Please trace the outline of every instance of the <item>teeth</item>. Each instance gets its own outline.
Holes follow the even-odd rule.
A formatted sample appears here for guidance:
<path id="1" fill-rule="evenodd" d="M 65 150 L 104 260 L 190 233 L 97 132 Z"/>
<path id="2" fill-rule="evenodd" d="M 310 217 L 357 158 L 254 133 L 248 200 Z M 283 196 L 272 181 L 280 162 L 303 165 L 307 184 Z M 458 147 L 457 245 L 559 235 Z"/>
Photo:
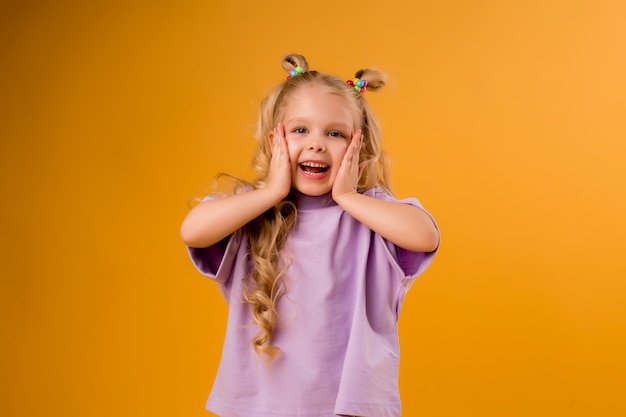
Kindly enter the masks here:
<path id="1" fill-rule="evenodd" d="M 304 162 L 299 165 L 310 167 L 323 168 L 325 168 L 329 166 L 324 164 L 312 162 Z"/>

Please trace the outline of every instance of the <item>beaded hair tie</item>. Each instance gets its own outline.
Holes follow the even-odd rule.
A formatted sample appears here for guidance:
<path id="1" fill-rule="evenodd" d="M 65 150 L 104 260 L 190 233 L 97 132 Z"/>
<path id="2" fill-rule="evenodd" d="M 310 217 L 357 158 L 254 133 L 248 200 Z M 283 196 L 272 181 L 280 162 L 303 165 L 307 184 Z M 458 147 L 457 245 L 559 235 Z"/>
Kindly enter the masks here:
<path id="1" fill-rule="evenodd" d="M 356 78 L 352 80 L 347 80 L 347 84 L 351 86 L 359 93 L 364 93 L 368 84 L 367 80 Z M 303 68 L 297 65 L 294 69 L 290 70 L 287 79 L 301 75 L 305 72 Z"/>
<path id="2" fill-rule="evenodd" d="M 289 71 L 289 76 L 288 74 L 287 79 L 303 74 L 305 72 L 303 68 L 299 66 L 296 66 L 295 68 Z"/>
<path id="3" fill-rule="evenodd" d="M 353 87 L 354 87 L 355 91 L 359 92 L 360 93 L 364 93 L 366 90 L 367 84 L 367 80 L 356 78 L 353 80 L 347 80 L 347 84 L 348 84 Z"/>

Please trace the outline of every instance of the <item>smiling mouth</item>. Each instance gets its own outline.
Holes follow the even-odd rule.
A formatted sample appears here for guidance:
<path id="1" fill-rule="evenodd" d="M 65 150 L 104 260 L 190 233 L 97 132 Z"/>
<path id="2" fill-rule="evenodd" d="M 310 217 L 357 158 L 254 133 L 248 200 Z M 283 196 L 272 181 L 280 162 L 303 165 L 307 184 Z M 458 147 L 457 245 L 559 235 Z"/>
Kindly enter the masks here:
<path id="1" fill-rule="evenodd" d="M 306 173 L 312 175 L 321 175 L 328 171 L 330 167 L 327 165 L 319 163 L 311 162 L 305 162 L 300 164 L 299 165 L 300 169 Z"/>

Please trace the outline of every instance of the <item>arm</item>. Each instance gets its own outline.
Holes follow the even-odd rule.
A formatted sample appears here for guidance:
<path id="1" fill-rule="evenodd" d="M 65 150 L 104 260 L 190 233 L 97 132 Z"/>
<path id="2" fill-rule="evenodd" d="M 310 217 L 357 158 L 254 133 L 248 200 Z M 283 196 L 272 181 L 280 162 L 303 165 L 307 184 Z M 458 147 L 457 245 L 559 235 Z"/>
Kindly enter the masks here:
<path id="1" fill-rule="evenodd" d="M 191 247 L 207 247 L 213 245 L 242 227 L 263 213 L 286 197 L 291 187 L 291 170 L 288 150 L 282 125 L 278 125 L 269 137 L 272 142 L 272 155 L 266 186 L 249 192 L 211 200 L 202 203 L 192 209 L 185 218 L 181 226 L 181 236 L 184 243 Z"/>
<path id="2" fill-rule="evenodd" d="M 188 214 L 181 225 L 181 236 L 183 241 L 187 246 L 201 248 L 213 245 L 242 227 L 252 220 L 260 215 L 283 199 L 270 189 L 264 188 L 241 194 L 210 200 L 202 203 L 193 208 Z"/>
<path id="3" fill-rule="evenodd" d="M 345 155 L 333 187 L 333 198 L 345 211 L 383 237 L 396 245 L 405 249 L 417 252 L 432 252 L 437 248 L 439 241 L 439 234 L 432 220 L 426 212 L 417 207 L 407 204 L 380 200 L 357 193 L 356 188 L 360 174 L 358 165 L 359 161 L 359 154 L 362 142 L 362 137 L 360 131 L 355 133 Z"/>
<path id="4" fill-rule="evenodd" d="M 384 238 L 405 249 L 417 252 L 431 252 L 436 249 L 439 241 L 439 234 L 432 220 L 427 213 L 417 207 L 408 204 L 379 200 L 359 193 L 355 192 L 343 195 L 337 203 L 348 213 Z"/>

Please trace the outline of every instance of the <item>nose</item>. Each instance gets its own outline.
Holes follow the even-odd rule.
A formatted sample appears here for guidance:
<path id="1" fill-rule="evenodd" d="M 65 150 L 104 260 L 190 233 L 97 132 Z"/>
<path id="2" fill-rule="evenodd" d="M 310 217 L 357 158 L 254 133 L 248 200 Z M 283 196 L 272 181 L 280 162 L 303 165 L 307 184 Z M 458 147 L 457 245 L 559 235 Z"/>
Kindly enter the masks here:
<path id="1" fill-rule="evenodd" d="M 322 152 L 326 150 L 326 147 L 324 142 L 321 138 L 314 137 L 313 139 L 312 137 L 308 145 L 308 150 L 315 152 Z"/>

